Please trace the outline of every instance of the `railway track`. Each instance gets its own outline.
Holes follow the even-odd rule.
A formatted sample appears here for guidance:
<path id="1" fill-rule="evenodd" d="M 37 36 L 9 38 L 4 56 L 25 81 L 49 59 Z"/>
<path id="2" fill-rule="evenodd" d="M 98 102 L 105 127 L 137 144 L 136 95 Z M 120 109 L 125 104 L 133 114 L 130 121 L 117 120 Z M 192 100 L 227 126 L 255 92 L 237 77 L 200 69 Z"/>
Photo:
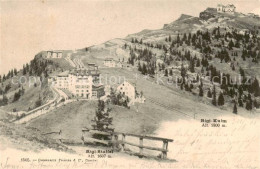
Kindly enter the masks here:
<path id="1" fill-rule="evenodd" d="M 160 103 L 160 102 L 155 100 L 150 97 L 146 97 L 146 99 L 155 104 L 164 108 L 168 110 L 173 111 L 179 114 L 179 116 L 184 116 L 189 118 L 193 118 L 194 117 L 181 111 L 177 109 L 172 106 L 166 105 L 162 103 Z M 168 114 L 170 114 L 169 112 Z"/>

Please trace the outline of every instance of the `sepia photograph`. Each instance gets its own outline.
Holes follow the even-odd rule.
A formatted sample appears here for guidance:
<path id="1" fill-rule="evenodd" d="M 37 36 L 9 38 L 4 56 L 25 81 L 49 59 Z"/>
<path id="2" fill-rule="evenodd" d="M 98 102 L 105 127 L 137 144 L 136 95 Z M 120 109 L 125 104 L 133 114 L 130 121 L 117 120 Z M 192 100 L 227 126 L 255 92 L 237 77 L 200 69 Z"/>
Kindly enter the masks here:
<path id="1" fill-rule="evenodd" d="M 0 0 L 0 169 L 81 169 L 86 168 L 125 169 L 135 168 L 216 169 L 260 169 L 260 16 L 260 0 L 103 0 Z"/>

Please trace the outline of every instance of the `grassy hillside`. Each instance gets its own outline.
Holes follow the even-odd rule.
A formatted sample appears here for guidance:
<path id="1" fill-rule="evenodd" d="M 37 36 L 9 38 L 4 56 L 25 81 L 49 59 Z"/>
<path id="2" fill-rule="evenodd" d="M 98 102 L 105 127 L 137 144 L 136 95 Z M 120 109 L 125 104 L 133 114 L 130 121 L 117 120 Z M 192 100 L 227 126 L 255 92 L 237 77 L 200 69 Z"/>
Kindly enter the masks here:
<path id="1" fill-rule="evenodd" d="M 143 91 L 146 101 L 144 104 L 136 104 L 129 109 L 112 105 L 108 105 L 113 109 L 110 114 L 113 118 L 113 126 L 116 131 L 143 134 L 148 134 L 152 135 L 161 124 L 166 121 L 177 121 L 183 119 L 193 119 L 195 113 L 196 119 L 219 117 L 226 115 L 234 116 L 231 109 L 227 107 L 222 107 L 222 109 L 212 107 L 210 103 L 207 103 L 207 100 L 203 100 L 189 93 L 181 91 L 172 86 L 155 84 L 153 80 L 145 80 L 140 74 L 140 78 L 136 81 L 138 91 Z M 95 110 L 97 107 L 97 101 L 81 101 L 77 102 L 74 102 L 59 108 L 49 113 L 32 120 L 28 125 L 31 127 L 37 128 L 43 132 L 57 131 L 62 130 L 62 134 L 64 138 L 72 138 L 79 139 L 81 135 L 81 131 L 82 127 L 91 127 L 91 120 L 95 115 Z M 106 74 L 108 79 L 112 76 L 118 76 L 125 77 L 133 80 L 136 72 L 122 69 L 101 69 L 102 74 Z M 251 117 L 251 114 L 239 108 L 238 114 L 247 117 Z"/>
<path id="2" fill-rule="evenodd" d="M 8 114 L 0 109 L 0 139 L 1 145 L 0 147 L 3 148 L 7 147 L 25 151 L 31 151 L 38 152 L 45 149 L 49 148 L 58 150 L 59 151 L 74 152 L 70 150 L 65 146 L 61 144 L 57 141 L 50 138 L 48 138 L 41 133 L 38 129 L 30 127 L 27 127 L 23 125 L 15 125 L 11 123 L 5 121 Z"/>
<path id="3" fill-rule="evenodd" d="M 24 95 L 22 95 L 18 101 L 12 102 L 13 97 L 9 97 L 10 101 L 10 103 L 2 108 L 3 110 L 8 111 L 13 111 L 15 108 L 17 112 L 18 111 L 27 111 L 30 109 L 34 109 L 36 105 L 35 102 L 39 99 L 39 95 L 40 96 L 42 100 L 42 104 L 46 103 L 47 101 L 53 97 L 53 93 L 52 92 L 47 86 L 42 86 L 44 87 L 39 86 L 35 87 L 33 86 L 25 89 L 25 91 Z"/>

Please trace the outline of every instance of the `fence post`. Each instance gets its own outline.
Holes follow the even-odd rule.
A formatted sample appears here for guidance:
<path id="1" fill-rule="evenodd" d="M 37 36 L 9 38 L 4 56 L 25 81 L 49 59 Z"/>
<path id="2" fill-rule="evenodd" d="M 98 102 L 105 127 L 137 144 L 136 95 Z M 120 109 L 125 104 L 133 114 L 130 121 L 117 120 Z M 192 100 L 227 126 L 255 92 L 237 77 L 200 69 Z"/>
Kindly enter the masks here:
<path id="1" fill-rule="evenodd" d="M 141 156 L 143 153 L 143 137 L 140 137 L 139 140 L 140 147 L 139 148 L 140 152 L 139 152 Z"/>
<path id="2" fill-rule="evenodd" d="M 125 147 L 125 134 L 123 132 L 122 137 L 122 151 L 124 151 Z"/>
<path id="3" fill-rule="evenodd" d="M 167 155 L 168 143 L 165 139 L 163 142 L 163 147 L 164 151 L 162 153 L 162 157 L 163 159 L 167 158 Z"/>
<path id="4" fill-rule="evenodd" d="M 58 134 L 59 134 L 59 139 L 62 144 L 62 130 L 60 130 Z"/>
<path id="5" fill-rule="evenodd" d="M 82 141 L 82 145 L 84 145 L 84 131 L 82 131 L 82 138 L 81 136 Z"/>

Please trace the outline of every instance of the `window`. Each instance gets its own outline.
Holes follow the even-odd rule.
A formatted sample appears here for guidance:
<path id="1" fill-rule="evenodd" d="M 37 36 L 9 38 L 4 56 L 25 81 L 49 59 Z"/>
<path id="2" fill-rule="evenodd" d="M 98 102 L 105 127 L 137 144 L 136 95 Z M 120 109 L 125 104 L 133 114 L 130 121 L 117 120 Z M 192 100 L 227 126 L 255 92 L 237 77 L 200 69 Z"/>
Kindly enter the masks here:
<path id="1" fill-rule="evenodd" d="M 92 96 L 97 96 L 97 91 L 93 91 Z"/>

